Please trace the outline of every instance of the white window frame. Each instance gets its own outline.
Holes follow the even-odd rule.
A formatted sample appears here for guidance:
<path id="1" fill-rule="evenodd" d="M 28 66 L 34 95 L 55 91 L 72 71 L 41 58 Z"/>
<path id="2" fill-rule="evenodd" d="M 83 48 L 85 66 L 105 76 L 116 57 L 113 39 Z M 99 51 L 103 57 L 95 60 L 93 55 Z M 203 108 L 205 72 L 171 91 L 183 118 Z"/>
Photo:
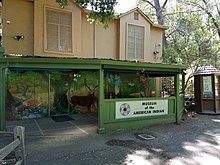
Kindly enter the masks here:
<path id="1" fill-rule="evenodd" d="M 73 54 L 74 52 L 74 40 L 73 35 L 74 37 L 73 18 L 73 12 L 69 10 L 65 10 L 63 9 L 61 10 L 58 8 L 53 7 L 49 6 L 45 6 L 44 9 L 44 51 L 50 53 L 66 54 Z M 70 52 L 66 51 L 58 50 L 49 50 L 47 46 L 48 42 L 47 33 L 47 11 L 50 10 L 58 12 L 67 13 L 71 14 L 72 19 L 71 22 L 71 31 L 72 35 L 71 38 L 71 42 L 72 50 Z M 59 33 L 60 35 L 60 32 Z"/>
<path id="2" fill-rule="evenodd" d="M 131 23 L 127 23 L 126 39 L 126 59 L 135 60 L 144 60 L 145 58 L 145 44 L 146 40 L 145 42 L 146 36 L 145 38 L 146 30 L 145 26 Z M 129 25 L 140 27 L 142 27 L 144 31 L 143 38 L 143 58 L 137 58 L 136 51 L 136 43 L 135 46 L 135 51 L 134 58 L 131 58 L 128 56 L 129 52 L 129 45 L 128 47 L 129 43 L 128 44 L 129 37 L 128 35 L 129 31 Z"/>

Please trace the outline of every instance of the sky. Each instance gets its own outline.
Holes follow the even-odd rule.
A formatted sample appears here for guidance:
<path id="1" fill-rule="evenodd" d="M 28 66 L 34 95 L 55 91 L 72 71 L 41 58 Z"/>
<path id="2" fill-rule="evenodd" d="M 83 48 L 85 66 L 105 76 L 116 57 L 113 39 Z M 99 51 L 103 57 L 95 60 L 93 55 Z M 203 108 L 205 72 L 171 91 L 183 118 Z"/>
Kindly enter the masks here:
<path id="1" fill-rule="evenodd" d="M 118 0 L 118 3 L 116 7 L 115 8 L 116 13 L 123 13 L 136 6 L 136 0 Z"/>

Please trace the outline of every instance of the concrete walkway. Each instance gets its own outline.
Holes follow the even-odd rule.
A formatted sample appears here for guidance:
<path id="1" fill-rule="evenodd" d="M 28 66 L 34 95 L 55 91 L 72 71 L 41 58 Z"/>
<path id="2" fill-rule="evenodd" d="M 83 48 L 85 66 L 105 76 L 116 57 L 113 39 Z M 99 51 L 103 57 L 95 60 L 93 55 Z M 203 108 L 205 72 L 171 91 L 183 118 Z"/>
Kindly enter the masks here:
<path id="1" fill-rule="evenodd" d="M 6 128 L 8 132 L 13 131 L 13 128 L 18 125 L 20 126 L 24 126 L 25 127 L 26 135 L 29 136 L 48 136 L 65 135 L 92 134 L 96 133 L 97 125 L 97 114 L 77 114 L 79 115 L 74 115 L 71 117 L 75 120 L 73 120 L 62 122 L 55 122 L 53 119 L 49 118 L 31 119 L 25 120 L 21 120 L 7 121 L 6 124 Z"/>
<path id="2" fill-rule="evenodd" d="M 96 134 L 95 131 L 97 126 L 93 124 L 78 125 L 75 120 L 59 123 L 54 123 L 53 121 L 46 119 L 38 119 L 32 120 L 25 126 L 27 130 L 26 143 L 27 163 L 31 165 L 136 165 L 134 164 L 154 165 L 220 165 L 220 116 L 197 115 L 193 116 L 187 116 L 179 125 L 171 124 L 160 125 L 133 130 L 120 130 L 102 135 Z M 140 138 L 140 134 L 152 135 L 155 138 L 151 140 L 147 140 Z"/>

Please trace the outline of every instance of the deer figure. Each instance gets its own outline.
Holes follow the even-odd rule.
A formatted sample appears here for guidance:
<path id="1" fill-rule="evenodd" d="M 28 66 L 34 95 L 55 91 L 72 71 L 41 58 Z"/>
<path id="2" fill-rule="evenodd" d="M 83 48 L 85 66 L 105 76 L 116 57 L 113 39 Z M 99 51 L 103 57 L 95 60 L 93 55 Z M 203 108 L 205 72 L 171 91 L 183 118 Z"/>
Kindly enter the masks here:
<path id="1" fill-rule="evenodd" d="M 86 82 L 86 77 L 84 80 L 84 84 L 89 91 L 89 93 L 85 96 L 80 96 L 74 95 L 70 97 L 70 93 L 68 91 L 67 94 L 67 98 L 69 102 L 69 103 L 72 107 L 76 107 L 77 105 L 82 106 L 86 106 L 89 112 L 91 112 L 91 106 L 98 100 L 94 93 L 96 88 L 99 86 L 95 86 L 93 90 L 88 86 Z"/>

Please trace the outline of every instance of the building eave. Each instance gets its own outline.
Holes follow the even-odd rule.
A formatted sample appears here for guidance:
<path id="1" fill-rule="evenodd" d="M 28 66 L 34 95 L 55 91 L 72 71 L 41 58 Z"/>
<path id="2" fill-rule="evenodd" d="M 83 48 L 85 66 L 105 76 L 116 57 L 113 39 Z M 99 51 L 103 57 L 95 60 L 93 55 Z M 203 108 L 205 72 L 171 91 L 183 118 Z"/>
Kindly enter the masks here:
<path id="1" fill-rule="evenodd" d="M 143 69 L 147 71 L 169 71 L 172 73 L 182 73 L 182 71 L 187 69 L 187 67 L 183 65 L 181 65 L 162 63 L 143 62 L 135 61 L 119 60 L 107 59 L 85 58 L 70 58 L 48 57 L 39 57 L 41 56 L 35 57 L 30 56 L 22 57 L 12 57 L 8 56 L 5 58 L 0 58 L 0 65 L 3 66 L 7 67 L 30 68 L 59 68 L 80 69 L 100 69 L 104 66 L 106 68 L 122 70 L 138 70 Z"/>
<path id="2" fill-rule="evenodd" d="M 151 21 L 149 17 L 145 14 L 144 14 L 142 10 L 141 11 L 139 7 L 135 7 L 130 10 L 118 16 L 119 19 L 133 12 L 138 12 L 150 23 L 152 27 L 159 28 L 163 30 L 167 30 L 168 28 L 165 26 L 160 25 L 158 24 L 154 24 L 153 21 Z"/>

